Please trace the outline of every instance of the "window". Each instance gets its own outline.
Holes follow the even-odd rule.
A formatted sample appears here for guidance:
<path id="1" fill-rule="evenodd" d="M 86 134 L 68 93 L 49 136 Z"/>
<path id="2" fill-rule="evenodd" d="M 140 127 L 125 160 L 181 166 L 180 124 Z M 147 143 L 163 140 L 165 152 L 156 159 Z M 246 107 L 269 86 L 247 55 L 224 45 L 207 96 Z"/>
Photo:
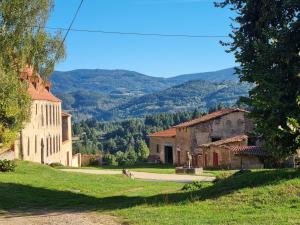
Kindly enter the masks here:
<path id="1" fill-rule="evenodd" d="M 59 134 L 59 152 L 61 149 L 61 138 Z"/>
<path id="2" fill-rule="evenodd" d="M 215 142 L 221 140 L 221 137 L 215 136 L 213 137 L 211 137 L 211 142 Z"/>
<path id="3" fill-rule="evenodd" d="M 59 149 L 59 143 L 58 136 L 56 136 L 56 150 L 58 153 Z"/>
<path id="4" fill-rule="evenodd" d="M 156 149 L 157 153 L 161 152 L 159 150 L 159 144 L 157 144 Z"/>
<path id="5" fill-rule="evenodd" d="M 28 136 L 28 143 L 27 148 L 28 146 L 27 151 L 28 157 L 30 154 L 30 140 Z"/>
<path id="6" fill-rule="evenodd" d="M 55 125 L 55 108 L 56 107 L 52 106 L 52 124 Z"/>
<path id="7" fill-rule="evenodd" d="M 49 137 L 50 141 L 50 155 L 52 155 L 52 139 L 53 138 Z"/>
<path id="8" fill-rule="evenodd" d="M 43 104 L 41 107 L 41 114 L 42 126 L 44 126 L 44 117 Z"/>
<path id="9" fill-rule="evenodd" d="M 35 135 L 35 155 L 37 152 L 37 135 Z"/>
<path id="10" fill-rule="evenodd" d="M 47 137 L 46 142 L 46 154 L 48 158 L 49 155 L 49 141 Z"/>
<path id="11" fill-rule="evenodd" d="M 53 137 L 53 152 L 55 155 L 56 151 L 56 143 L 55 140 L 56 142 L 54 135 Z"/>
<path id="12" fill-rule="evenodd" d="M 49 120 L 50 120 L 49 124 L 52 125 L 52 108 L 50 104 L 49 109 Z"/>
<path id="13" fill-rule="evenodd" d="M 46 124 L 48 127 L 48 105 L 46 105 Z"/>

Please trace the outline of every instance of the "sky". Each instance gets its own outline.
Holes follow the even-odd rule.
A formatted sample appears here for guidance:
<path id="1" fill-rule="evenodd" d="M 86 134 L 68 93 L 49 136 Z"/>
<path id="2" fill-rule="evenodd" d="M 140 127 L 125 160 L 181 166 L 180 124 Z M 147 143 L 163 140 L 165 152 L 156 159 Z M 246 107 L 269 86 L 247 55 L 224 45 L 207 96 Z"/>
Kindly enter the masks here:
<path id="1" fill-rule="evenodd" d="M 220 45 L 219 40 L 229 41 L 229 38 L 199 38 L 165 37 L 123 35 L 77 32 L 71 31 L 66 40 L 67 58 L 56 66 L 56 70 L 64 71 L 78 69 L 123 69 L 132 70 L 152 76 L 168 77 L 182 74 L 213 71 L 235 66 L 234 56 L 225 52 L 226 48 Z M 85 0 L 73 25 L 74 29 L 82 29 L 127 32 L 151 33 L 224 36 L 230 33 L 230 21 L 229 17 L 234 15 L 227 9 L 214 8 L 213 0 Z M 55 0 L 55 5 L 47 26 L 52 27 L 68 27 L 81 0 Z"/>

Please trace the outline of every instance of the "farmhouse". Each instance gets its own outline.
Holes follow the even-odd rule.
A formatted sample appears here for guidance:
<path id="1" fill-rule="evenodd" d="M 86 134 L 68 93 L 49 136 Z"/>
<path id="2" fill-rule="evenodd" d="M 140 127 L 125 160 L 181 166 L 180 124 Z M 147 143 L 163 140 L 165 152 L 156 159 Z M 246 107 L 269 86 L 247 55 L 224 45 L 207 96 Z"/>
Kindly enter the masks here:
<path id="1" fill-rule="evenodd" d="M 28 93 L 32 100 L 30 120 L 26 124 L 20 133 L 19 138 L 12 147 L 11 150 L 6 152 L 0 156 L 0 158 L 14 159 L 18 159 L 36 162 L 44 164 L 59 163 L 69 166 L 80 166 L 80 155 L 73 156 L 72 153 L 71 115 L 62 111 L 62 101 L 53 95 L 50 90 L 51 84 L 43 80 L 40 75 L 35 72 L 32 67 L 27 67 L 20 75 L 22 81 L 28 83 Z"/>
<path id="2" fill-rule="evenodd" d="M 171 163 L 178 166 L 182 166 L 187 165 L 189 153 L 192 157 L 192 163 L 194 167 L 215 168 L 237 168 L 246 167 L 244 168 L 262 167 L 259 158 L 264 153 L 260 148 L 248 147 L 248 135 L 253 129 L 253 125 L 246 115 L 248 112 L 241 109 L 223 109 L 212 113 L 178 125 L 169 130 L 154 133 L 149 135 L 150 139 L 150 155 L 149 160 L 154 162 L 154 159 L 163 163 Z"/>

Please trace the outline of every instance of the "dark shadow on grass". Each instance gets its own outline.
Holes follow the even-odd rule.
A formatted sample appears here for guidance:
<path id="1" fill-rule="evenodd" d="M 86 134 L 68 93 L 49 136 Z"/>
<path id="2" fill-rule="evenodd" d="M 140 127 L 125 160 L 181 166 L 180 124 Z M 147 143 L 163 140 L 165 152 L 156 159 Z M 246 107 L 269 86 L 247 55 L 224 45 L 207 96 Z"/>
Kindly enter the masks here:
<path id="1" fill-rule="evenodd" d="M 101 211 L 121 209 L 127 208 L 144 204 L 155 206 L 188 202 L 191 200 L 200 200 L 213 199 L 227 195 L 241 189 L 251 187 L 251 188 L 280 183 L 285 180 L 292 179 L 300 176 L 300 170 L 270 170 L 268 171 L 261 171 L 244 174 L 237 176 L 233 176 L 208 187 L 202 189 L 198 191 L 188 192 L 181 192 L 166 194 L 160 194 L 148 197 L 136 196 L 124 196 L 126 195 L 99 198 L 69 191 L 50 190 L 50 189 L 29 186 L 13 183 L 0 183 L 0 212 L 5 211 L 14 216 L 23 215 L 21 216 L 41 214 L 46 211 L 60 213 L 60 212 L 91 211 Z"/>

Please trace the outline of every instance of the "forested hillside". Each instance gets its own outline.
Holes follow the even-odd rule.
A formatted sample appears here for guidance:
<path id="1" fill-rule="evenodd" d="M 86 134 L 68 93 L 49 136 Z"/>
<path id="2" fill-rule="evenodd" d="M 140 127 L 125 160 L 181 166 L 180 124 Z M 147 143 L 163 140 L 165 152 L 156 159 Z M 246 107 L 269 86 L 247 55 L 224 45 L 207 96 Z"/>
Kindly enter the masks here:
<path id="1" fill-rule="evenodd" d="M 231 106 L 235 104 L 239 97 L 247 95 L 250 86 L 246 84 L 239 84 L 232 68 L 213 72 L 182 75 L 170 78 L 163 78 L 147 76 L 136 72 L 123 70 L 77 70 L 66 72 L 55 72 L 52 76 L 53 88 L 53 92 L 63 100 L 63 108 L 71 113 L 74 120 L 81 120 L 95 117 L 99 120 L 107 121 L 137 117 L 143 117 L 149 114 L 167 112 L 191 111 L 196 108 L 202 111 L 206 111 L 211 107 L 220 104 Z"/>

